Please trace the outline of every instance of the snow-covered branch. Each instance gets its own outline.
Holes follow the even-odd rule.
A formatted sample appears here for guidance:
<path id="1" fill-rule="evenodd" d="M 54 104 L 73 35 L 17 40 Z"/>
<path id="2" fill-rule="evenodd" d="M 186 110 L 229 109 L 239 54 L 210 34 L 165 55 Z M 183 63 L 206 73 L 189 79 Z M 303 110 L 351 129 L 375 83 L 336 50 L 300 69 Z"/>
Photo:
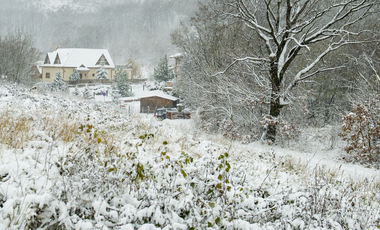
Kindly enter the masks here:
<path id="1" fill-rule="evenodd" d="M 371 59 L 365 54 L 364 53 L 364 57 L 365 59 L 368 63 L 374 73 L 376 77 L 380 84 L 380 77 L 375 67 L 374 66 L 374 65 Z"/>
<path id="2" fill-rule="evenodd" d="M 333 8 L 338 10 L 328 23 L 321 27 L 318 31 L 306 38 L 305 37 L 304 43 L 307 44 L 315 43 L 324 40 L 328 39 L 333 36 L 338 34 L 332 33 L 326 33 L 331 31 L 331 27 L 338 24 L 347 19 L 348 20 L 337 27 L 339 28 L 335 28 L 335 31 L 343 31 L 343 28 L 347 27 L 365 18 L 365 13 L 356 17 L 355 18 L 353 14 L 359 11 L 364 10 L 364 12 L 369 12 L 369 10 L 374 4 L 365 0 L 363 0 L 359 3 L 355 5 L 350 8 L 351 5 L 358 1 L 356 0 L 351 0 L 351 1 L 339 3 L 330 7 L 328 11 L 323 11 L 319 15 L 321 16 L 328 12 L 333 13 Z"/>
<path id="3" fill-rule="evenodd" d="M 326 68 L 320 69 L 310 74 L 306 74 L 309 73 L 321 60 L 321 59 L 331 52 L 338 49 L 343 46 L 345 45 L 352 44 L 349 42 L 336 42 L 338 43 L 333 43 L 328 46 L 325 50 L 325 51 L 315 58 L 313 62 L 308 65 L 297 73 L 290 84 L 289 85 L 286 90 L 286 94 L 299 82 L 316 75 L 318 73 L 336 69 L 339 68 L 343 68 L 341 67 L 336 67 Z"/>
<path id="4" fill-rule="evenodd" d="M 261 64 L 267 62 L 268 62 L 268 60 L 264 58 L 244 57 L 246 58 L 239 58 L 234 60 L 227 68 L 222 71 L 216 73 L 210 76 L 213 77 L 214 77 L 218 75 L 223 74 L 230 70 L 233 66 L 239 62 L 245 61 L 249 61 L 255 64 Z"/>

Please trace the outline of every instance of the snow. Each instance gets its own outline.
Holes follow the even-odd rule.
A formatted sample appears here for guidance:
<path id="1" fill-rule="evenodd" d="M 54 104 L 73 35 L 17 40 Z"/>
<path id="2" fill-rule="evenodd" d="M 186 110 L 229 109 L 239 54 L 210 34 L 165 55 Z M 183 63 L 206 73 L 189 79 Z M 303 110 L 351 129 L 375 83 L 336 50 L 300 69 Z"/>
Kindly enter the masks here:
<path id="1" fill-rule="evenodd" d="M 113 104 L 102 96 L 96 96 L 95 100 L 84 100 L 66 95 L 44 94 L 12 84 L 1 84 L 0 89 L 0 194 L 0 229 L 24 229 L 28 226 L 44 229 L 57 224 L 67 229 L 190 229 L 219 229 L 223 227 L 230 229 L 376 229 L 380 219 L 380 171 L 357 164 L 347 163 L 342 160 L 343 152 L 338 143 L 333 149 L 328 142 L 329 129 L 321 130 L 314 129 L 306 130 L 298 145 L 267 145 L 260 142 L 245 144 L 199 130 L 193 120 L 170 120 L 158 121 L 150 114 L 130 113 L 125 109 Z M 142 90 L 142 86 L 134 85 L 133 88 L 136 98 L 153 92 Z M 22 121 L 23 126 L 15 126 Z"/>

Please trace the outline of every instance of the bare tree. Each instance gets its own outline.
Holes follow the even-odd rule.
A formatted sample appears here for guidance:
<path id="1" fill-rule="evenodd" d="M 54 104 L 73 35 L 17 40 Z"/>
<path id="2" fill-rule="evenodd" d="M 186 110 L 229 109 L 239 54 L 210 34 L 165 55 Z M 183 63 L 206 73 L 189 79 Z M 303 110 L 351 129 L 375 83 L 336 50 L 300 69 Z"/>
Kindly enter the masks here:
<path id="1" fill-rule="evenodd" d="M 301 82 L 325 72 L 339 68 L 339 66 L 329 66 L 322 61 L 324 57 L 346 45 L 362 42 L 356 38 L 366 32 L 357 28 L 360 28 L 356 25 L 372 13 L 373 6 L 378 3 L 368 0 L 328 0 L 324 1 L 315 0 L 231 0 L 227 4 L 236 10 L 224 12 L 243 21 L 253 33 L 259 37 L 257 44 L 266 48 L 265 53 L 253 53 L 248 56 L 238 58 L 222 72 L 227 72 L 233 64 L 243 60 L 267 65 L 267 72 L 270 82 L 270 108 L 269 115 L 274 119 L 278 118 L 283 107 L 282 100 L 289 99 L 291 90 Z M 264 136 L 265 139 L 274 142 L 276 137 L 276 122 L 267 124 L 267 130 Z"/>
<path id="2" fill-rule="evenodd" d="M 6 76 L 11 81 L 19 83 L 29 83 L 31 79 L 31 76 L 35 73 L 33 67 L 35 67 L 37 61 L 39 57 L 39 53 L 33 46 L 32 39 L 30 35 L 25 35 L 20 32 L 16 32 L 18 33 L 8 35 L 0 39 L 0 74 Z"/>
<path id="3" fill-rule="evenodd" d="M 137 78 L 141 78 L 142 73 L 141 72 L 141 67 L 138 61 L 132 56 L 129 56 L 131 57 L 127 60 L 127 64 L 128 68 L 132 69 L 132 76 L 130 76 L 134 79 Z"/>

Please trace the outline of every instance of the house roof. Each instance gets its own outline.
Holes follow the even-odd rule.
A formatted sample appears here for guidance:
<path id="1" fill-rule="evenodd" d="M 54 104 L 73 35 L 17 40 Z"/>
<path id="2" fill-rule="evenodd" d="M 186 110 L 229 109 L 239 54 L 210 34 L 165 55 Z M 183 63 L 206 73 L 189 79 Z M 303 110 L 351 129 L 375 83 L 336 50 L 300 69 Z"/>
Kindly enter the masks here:
<path id="1" fill-rule="evenodd" d="M 183 53 L 176 53 L 178 54 L 171 55 L 170 58 L 182 58 L 184 56 Z"/>
<path id="2" fill-rule="evenodd" d="M 60 67 L 72 67 L 77 68 L 82 67 L 89 68 L 93 67 L 98 68 L 101 66 L 101 61 L 103 60 L 105 65 L 103 66 L 106 68 L 115 68 L 113 61 L 107 49 L 84 49 L 70 48 L 72 49 L 64 48 L 60 48 L 52 52 L 48 52 L 46 56 L 45 61 L 43 66 L 47 67 L 51 66 Z"/>
<path id="3" fill-rule="evenodd" d="M 138 97 L 141 99 L 145 98 L 158 97 L 173 101 L 175 101 L 179 100 L 179 98 L 169 95 L 166 94 L 161 91 L 157 91 L 159 90 L 155 91 L 149 91 L 151 92 L 146 95 Z"/>

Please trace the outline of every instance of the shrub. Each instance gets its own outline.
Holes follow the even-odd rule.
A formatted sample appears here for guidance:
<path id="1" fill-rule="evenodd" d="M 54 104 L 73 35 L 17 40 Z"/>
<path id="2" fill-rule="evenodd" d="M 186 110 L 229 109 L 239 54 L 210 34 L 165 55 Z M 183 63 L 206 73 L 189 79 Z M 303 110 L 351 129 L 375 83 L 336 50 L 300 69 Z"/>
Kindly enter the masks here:
<path id="1" fill-rule="evenodd" d="M 375 155 L 380 154 L 380 145 L 379 141 L 380 137 L 380 109 L 379 104 L 376 100 L 364 101 L 360 103 L 355 103 L 352 111 L 342 116 L 342 132 L 338 135 L 343 138 L 343 140 L 347 142 L 347 145 L 344 150 L 348 153 L 353 153 L 364 154 L 368 156 L 371 161 Z"/>

